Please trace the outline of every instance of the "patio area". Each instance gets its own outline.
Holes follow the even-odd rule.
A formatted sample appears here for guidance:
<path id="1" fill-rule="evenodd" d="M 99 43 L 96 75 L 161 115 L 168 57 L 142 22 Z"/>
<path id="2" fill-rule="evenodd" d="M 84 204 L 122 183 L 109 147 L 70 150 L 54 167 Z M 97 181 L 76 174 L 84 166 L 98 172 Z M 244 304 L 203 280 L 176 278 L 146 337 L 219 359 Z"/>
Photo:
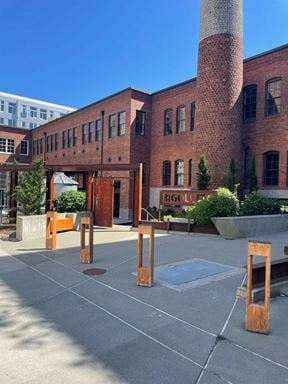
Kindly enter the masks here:
<path id="1" fill-rule="evenodd" d="M 124 226 L 118 226 L 112 229 L 94 228 L 94 264 L 79 264 L 80 233 L 75 231 L 57 234 L 57 249 L 53 251 L 46 250 L 44 240 L 31 240 L 23 242 L 0 240 L 0 382 L 4 384 L 64 384 L 89 383 L 106 384 L 173 384 L 177 383 L 186 384 L 255 384 L 288 383 L 288 348 L 287 295 L 271 299 L 270 320 L 270 332 L 268 336 L 248 332 L 244 329 L 245 313 L 245 302 L 235 298 L 236 288 L 242 284 L 245 276 L 247 239 L 225 240 L 217 236 L 201 236 L 182 234 L 157 234 L 155 240 L 155 279 L 153 288 L 137 287 L 135 278 L 137 246 L 137 233 Z M 273 235 L 257 236 L 257 240 L 272 242 L 272 259 L 283 258 L 283 247 L 287 244 L 288 232 Z M 98 276 L 90 276 L 82 273 L 89 268 L 101 268 L 107 272 Z M 148 241 L 144 240 L 144 247 L 148 249 Z M 174 275 L 169 274 L 172 268 Z"/>

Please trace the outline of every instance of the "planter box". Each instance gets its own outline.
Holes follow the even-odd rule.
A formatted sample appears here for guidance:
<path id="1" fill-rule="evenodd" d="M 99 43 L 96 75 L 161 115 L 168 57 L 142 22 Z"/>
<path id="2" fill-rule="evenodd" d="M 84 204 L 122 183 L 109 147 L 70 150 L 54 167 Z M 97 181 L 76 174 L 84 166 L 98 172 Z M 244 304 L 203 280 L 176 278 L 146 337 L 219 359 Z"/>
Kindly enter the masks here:
<path id="1" fill-rule="evenodd" d="M 214 224 L 222 237 L 229 239 L 245 238 L 257 235 L 276 233 L 286 231 L 288 230 L 288 214 L 280 214 L 278 215 L 264 215 L 250 216 L 228 217 L 216 217 L 211 219 Z"/>
<path id="2" fill-rule="evenodd" d="M 190 233 L 195 233 L 208 234 L 219 235 L 219 233 L 217 229 L 213 226 L 212 225 L 208 226 L 202 226 L 194 224 L 191 221 L 189 225 L 189 219 L 179 218 L 171 218 L 168 220 L 163 222 L 161 221 L 146 221 L 142 220 L 140 224 L 147 224 L 152 225 L 154 229 L 169 231 L 169 230 Z"/>
<path id="3" fill-rule="evenodd" d="M 17 216 L 16 231 L 16 239 L 22 241 L 22 240 L 26 240 L 40 238 L 45 238 L 46 234 L 46 215 L 33 215 L 31 216 Z"/>

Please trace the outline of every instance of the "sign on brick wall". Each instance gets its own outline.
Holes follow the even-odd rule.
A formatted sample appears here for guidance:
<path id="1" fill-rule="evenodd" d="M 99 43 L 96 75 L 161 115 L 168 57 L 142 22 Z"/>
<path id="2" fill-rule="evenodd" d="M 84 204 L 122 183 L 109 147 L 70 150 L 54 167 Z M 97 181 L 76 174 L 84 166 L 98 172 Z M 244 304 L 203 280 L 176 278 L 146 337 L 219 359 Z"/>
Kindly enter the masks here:
<path id="1" fill-rule="evenodd" d="M 199 200 L 208 195 L 212 195 L 216 193 L 215 191 L 187 191 L 167 190 L 163 190 L 161 191 L 160 192 L 160 205 L 171 206 L 188 206 L 192 205 Z"/>

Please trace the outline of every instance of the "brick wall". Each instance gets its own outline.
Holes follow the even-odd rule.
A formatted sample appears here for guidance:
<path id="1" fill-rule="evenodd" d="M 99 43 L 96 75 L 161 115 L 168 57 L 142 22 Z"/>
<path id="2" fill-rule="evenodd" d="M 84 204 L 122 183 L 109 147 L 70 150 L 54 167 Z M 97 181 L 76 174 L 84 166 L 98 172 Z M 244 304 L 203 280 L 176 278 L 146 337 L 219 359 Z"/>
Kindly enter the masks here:
<path id="1" fill-rule="evenodd" d="M 0 153 L 0 163 L 10 162 L 8 163 L 10 163 L 16 160 L 20 163 L 30 163 L 31 161 L 31 131 L 26 130 L 24 129 L 12 128 L 5 126 L 0 126 L 0 137 L 2 138 L 11 139 L 15 140 L 15 154 Z M 25 155 L 21 155 L 20 148 L 22 139 L 23 140 L 28 140 L 29 142 L 29 152 L 28 156 Z"/>
<path id="2" fill-rule="evenodd" d="M 288 126 L 288 47 L 275 50 L 266 55 L 263 55 L 244 62 L 244 87 L 251 84 L 257 84 L 257 104 L 256 119 L 242 123 L 244 148 L 248 147 L 247 151 L 249 156 L 255 156 L 258 180 L 258 187 L 265 189 L 262 182 L 263 172 L 263 154 L 268 151 L 280 151 L 280 162 L 279 183 L 278 187 L 271 187 L 275 189 L 286 189 L 287 185 L 286 181 L 287 175 Z M 281 114 L 270 116 L 266 116 L 265 111 L 265 85 L 266 81 L 276 77 L 282 77 Z"/>

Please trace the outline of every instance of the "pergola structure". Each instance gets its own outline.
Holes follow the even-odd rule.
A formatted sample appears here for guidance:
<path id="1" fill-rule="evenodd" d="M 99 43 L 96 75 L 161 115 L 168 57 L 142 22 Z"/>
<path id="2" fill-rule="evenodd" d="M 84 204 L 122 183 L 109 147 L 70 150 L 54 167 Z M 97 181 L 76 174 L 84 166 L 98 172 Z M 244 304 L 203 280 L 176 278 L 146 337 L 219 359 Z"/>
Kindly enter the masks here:
<path id="1" fill-rule="evenodd" d="M 127 171 L 131 174 L 127 177 L 121 176 L 117 178 L 126 178 L 133 181 L 133 203 L 132 205 L 133 213 L 132 225 L 136 227 L 141 219 L 142 201 L 142 178 L 143 170 L 142 163 L 136 164 L 96 164 L 56 165 L 44 165 L 47 178 L 47 193 L 46 198 L 47 202 L 46 207 L 46 211 L 53 211 L 54 189 L 54 172 L 74 172 L 81 173 L 86 175 L 86 210 L 94 212 L 94 224 L 106 226 L 112 226 L 113 216 L 113 176 L 106 177 L 102 177 L 102 172 L 112 172 Z M 13 195 L 18 179 L 18 173 L 33 170 L 33 164 L 5 164 L 0 164 L 0 171 L 10 172 L 10 205 L 12 216 L 13 214 L 13 208 L 17 208 Z M 97 204 L 95 204 L 95 199 L 97 199 Z M 99 178 L 99 172 L 101 175 Z M 97 205 L 97 210 L 95 205 Z"/>

